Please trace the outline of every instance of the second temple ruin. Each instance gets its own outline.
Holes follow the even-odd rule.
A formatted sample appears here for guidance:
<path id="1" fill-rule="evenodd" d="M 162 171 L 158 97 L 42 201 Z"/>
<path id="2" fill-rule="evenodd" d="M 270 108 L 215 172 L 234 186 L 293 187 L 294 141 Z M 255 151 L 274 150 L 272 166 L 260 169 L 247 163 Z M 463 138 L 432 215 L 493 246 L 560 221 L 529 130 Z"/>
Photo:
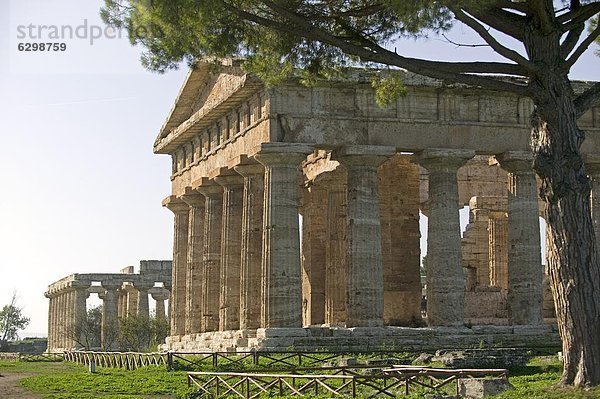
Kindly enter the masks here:
<path id="1" fill-rule="evenodd" d="M 87 312 L 87 298 L 92 294 L 97 294 L 102 301 L 101 336 L 103 349 L 118 349 L 110 336 L 115 336 L 119 318 L 131 315 L 149 317 L 150 313 L 149 295 L 155 302 L 156 318 L 169 318 L 168 302 L 171 286 L 171 261 L 145 260 L 140 262 L 139 273 L 134 273 L 134 266 L 129 266 L 116 273 L 104 273 L 72 274 L 50 285 L 45 295 L 49 300 L 48 329 L 48 352 L 58 352 L 82 347 L 79 338 L 75 335 L 79 333 L 77 323 L 81 323 Z"/>

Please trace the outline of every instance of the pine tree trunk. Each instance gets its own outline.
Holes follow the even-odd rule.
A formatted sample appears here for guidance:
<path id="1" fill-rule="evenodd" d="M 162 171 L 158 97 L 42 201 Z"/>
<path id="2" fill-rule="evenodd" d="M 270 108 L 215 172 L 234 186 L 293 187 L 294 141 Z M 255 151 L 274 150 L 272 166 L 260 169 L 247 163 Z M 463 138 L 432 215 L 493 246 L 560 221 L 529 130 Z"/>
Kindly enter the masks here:
<path id="1" fill-rule="evenodd" d="M 536 109 L 532 118 L 532 145 L 535 155 L 534 167 L 542 181 L 541 197 L 546 201 L 546 215 L 548 226 L 548 266 L 560 333 L 563 345 L 564 367 L 561 384 L 589 387 L 600 384 L 600 260 L 596 246 L 590 200 L 591 182 L 585 171 L 580 149 L 585 136 L 583 131 L 578 128 L 572 87 L 566 75 L 555 74 L 551 71 L 543 77 L 537 79 L 530 85 L 533 90 Z"/>

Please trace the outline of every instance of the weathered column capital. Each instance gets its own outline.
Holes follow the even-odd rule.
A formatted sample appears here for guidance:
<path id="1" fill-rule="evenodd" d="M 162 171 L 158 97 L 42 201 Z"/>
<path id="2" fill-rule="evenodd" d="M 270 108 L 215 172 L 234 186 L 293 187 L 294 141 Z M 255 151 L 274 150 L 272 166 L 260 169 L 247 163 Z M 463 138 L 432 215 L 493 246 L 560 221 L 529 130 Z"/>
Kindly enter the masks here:
<path id="1" fill-rule="evenodd" d="M 186 187 L 184 194 L 179 197 L 182 201 L 186 203 L 190 207 L 201 207 L 201 208 L 205 206 L 205 197 L 201 194 L 195 190 L 190 187 Z"/>
<path id="2" fill-rule="evenodd" d="M 193 188 L 205 197 L 209 197 L 213 198 L 215 197 L 222 196 L 223 192 L 223 187 L 217 184 L 214 180 L 207 177 L 203 177 L 195 181 L 192 185 Z"/>
<path id="3" fill-rule="evenodd" d="M 231 169 L 225 168 L 219 168 L 210 172 L 209 176 L 213 178 L 214 182 L 226 189 L 231 188 L 237 187 L 239 188 L 243 187 L 244 181 L 242 176 Z"/>
<path id="4" fill-rule="evenodd" d="M 533 166 L 533 162 L 534 158 L 532 152 L 520 151 L 509 151 L 495 156 L 495 158 L 499 163 L 502 169 L 510 173 L 515 174 L 534 174 Z"/>
<path id="5" fill-rule="evenodd" d="M 443 171 L 454 172 L 475 156 L 475 152 L 471 150 L 430 148 L 414 154 L 411 160 L 430 171 Z"/>
<path id="6" fill-rule="evenodd" d="M 180 213 L 189 212 L 189 205 L 180 198 L 172 195 L 166 198 L 162 201 L 162 205 L 176 214 Z"/>
<path id="7" fill-rule="evenodd" d="M 396 149 L 394 147 L 384 146 L 362 145 L 347 145 L 333 151 L 331 158 L 337 160 L 344 165 L 349 167 L 356 166 L 366 166 L 377 167 L 396 153 Z"/>
<path id="8" fill-rule="evenodd" d="M 263 165 L 259 163 L 254 163 L 256 164 L 246 164 L 238 165 L 234 166 L 234 170 L 238 173 L 244 177 L 249 177 L 259 175 L 264 175 L 264 167 Z"/>
<path id="9" fill-rule="evenodd" d="M 165 289 L 160 289 L 162 290 L 151 291 L 150 293 L 153 299 L 157 301 L 161 301 L 168 300 L 170 296 L 170 292 L 169 291 Z"/>
<path id="10" fill-rule="evenodd" d="M 291 143 L 262 143 L 254 155 L 254 157 L 257 161 L 266 166 L 280 165 L 295 166 L 299 166 L 301 162 L 305 159 L 307 155 L 313 152 L 313 147 L 305 144 Z"/>

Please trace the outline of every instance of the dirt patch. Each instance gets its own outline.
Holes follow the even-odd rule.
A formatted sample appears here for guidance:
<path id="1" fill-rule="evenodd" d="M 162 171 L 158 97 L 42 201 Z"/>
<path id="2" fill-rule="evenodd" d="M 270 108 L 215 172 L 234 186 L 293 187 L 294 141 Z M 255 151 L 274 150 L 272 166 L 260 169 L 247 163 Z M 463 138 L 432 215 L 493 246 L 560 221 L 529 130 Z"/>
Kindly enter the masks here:
<path id="1" fill-rule="evenodd" d="M 20 386 L 19 381 L 24 378 L 31 376 L 31 374 L 17 373 L 7 373 L 3 371 L 0 375 L 0 396 L 4 399 L 42 399 L 42 396 L 33 393 Z"/>

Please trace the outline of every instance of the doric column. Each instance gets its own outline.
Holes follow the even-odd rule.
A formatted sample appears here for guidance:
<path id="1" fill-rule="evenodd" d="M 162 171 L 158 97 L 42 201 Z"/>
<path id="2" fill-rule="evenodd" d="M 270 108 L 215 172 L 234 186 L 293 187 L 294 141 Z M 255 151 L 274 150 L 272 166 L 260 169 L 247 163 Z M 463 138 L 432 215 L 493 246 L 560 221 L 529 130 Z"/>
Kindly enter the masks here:
<path id="1" fill-rule="evenodd" d="M 189 191 L 180 198 L 189 205 L 189 224 L 187 254 L 186 300 L 186 314 L 185 318 L 186 322 L 185 329 L 186 334 L 201 332 L 202 304 L 201 302 L 202 298 L 203 264 L 204 236 L 205 204 L 205 197 L 194 191 Z"/>
<path id="2" fill-rule="evenodd" d="M 149 305 L 148 290 L 154 286 L 154 281 L 142 281 L 134 283 L 134 286 L 137 292 L 137 301 L 138 305 L 137 310 L 137 316 L 143 318 L 149 318 Z"/>
<path id="3" fill-rule="evenodd" d="M 72 347 L 82 346 L 84 342 L 84 337 L 80 334 L 83 334 L 82 328 L 87 321 L 87 299 L 90 295 L 88 291 L 89 284 L 82 282 L 74 282 L 73 301 L 74 312 L 72 321 L 74 333 L 79 334 L 79 337 L 71 337 L 74 342 Z"/>
<path id="4" fill-rule="evenodd" d="M 138 291 L 134 287 L 134 286 L 129 283 L 122 288 L 126 293 L 126 311 L 123 315 L 123 317 L 132 316 L 136 316 L 138 313 Z"/>
<path id="5" fill-rule="evenodd" d="M 56 347 L 59 348 L 63 348 L 63 339 L 64 331 L 63 318 L 64 314 L 63 312 L 64 306 L 64 302 L 63 293 L 59 291 L 57 294 L 56 299 Z"/>
<path id="6" fill-rule="evenodd" d="M 49 300 L 48 305 L 48 335 L 47 348 L 47 352 L 52 352 L 53 344 L 54 327 L 53 324 L 53 314 L 54 298 L 48 291 L 43 295 Z"/>
<path id="7" fill-rule="evenodd" d="M 419 207 L 420 203 L 419 191 L 420 187 L 420 167 L 410 162 L 410 155 L 396 154 L 378 168 L 381 228 L 384 313 L 384 324 L 396 326 L 419 326 L 422 322 L 421 310 L 422 292 L 420 273 L 421 260 L 420 253 Z"/>
<path id="8" fill-rule="evenodd" d="M 240 285 L 241 292 L 240 299 L 240 329 L 254 329 L 260 327 L 261 315 L 261 279 L 263 227 L 264 178 L 264 167 L 258 164 L 235 165 L 234 170 L 244 177 L 244 190 L 243 199 L 241 256 Z"/>
<path id="9" fill-rule="evenodd" d="M 106 290 L 103 296 L 101 336 L 102 342 L 102 347 L 106 350 L 117 349 L 117 342 L 119 327 L 118 322 L 117 291 L 121 284 L 114 282 L 106 282 L 102 281 L 102 287 Z"/>
<path id="10" fill-rule="evenodd" d="M 202 179 L 201 184 L 196 188 L 205 198 L 204 246 L 203 255 L 203 260 L 204 278 L 202 284 L 202 310 L 201 331 L 217 331 L 219 326 L 220 287 L 221 247 L 223 200 L 223 188 L 215 183 L 208 179 Z"/>
<path id="11" fill-rule="evenodd" d="M 72 290 L 68 289 L 64 291 L 63 297 L 64 301 L 63 326 L 63 348 L 68 348 L 70 345 L 70 337 L 72 332 L 71 329 L 72 328 L 71 324 L 72 304 L 71 295 L 71 291 Z"/>
<path id="12" fill-rule="evenodd" d="M 348 271 L 346 258 L 348 245 L 347 236 L 348 215 L 346 179 L 347 175 L 345 168 L 339 167 L 333 175 L 323 181 L 327 188 L 325 204 L 326 208 L 326 233 L 325 242 L 326 252 L 325 283 L 325 323 L 330 326 L 343 326 L 346 322 L 346 295 Z"/>
<path id="13" fill-rule="evenodd" d="M 461 326 L 464 322 L 464 311 L 465 277 L 462 269 L 461 250 L 461 236 L 459 214 L 457 170 L 476 154 L 472 151 L 444 149 L 427 149 L 415 155 L 414 160 L 429 171 L 429 206 L 427 254 L 427 317 L 429 326 Z"/>
<path id="14" fill-rule="evenodd" d="M 164 289 L 160 290 L 156 290 L 151 294 L 156 303 L 155 306 L 155 310 L 156 318 L 163 321 L 166 317 L 165 305 L 165 301 L 169 299 L 169 292 Z M 199 292 L 195 293 L 199 296 Z"/>
<path id="15" fill-rule="evenodd" d="M 173 289 L 171 293 L 170 308 L 171 306 L 171 328 L 170 335 L 176 336 L 185 334 L 186 296 L 187 260 L 188 231 L 189 225 L 189 206 L 180 199 L 171 196 L 163 201 L 163 205 L 174 213 L 174 229 L 173 252 L 172 275 L 172 283 Z"/>
<path id="16" fill-rule="evenodd" d="M 121 318 L 125 316 L 127 307 L 126 304 L 126 294 L 122 289 L 118 289 L 118 317 Z"/>
<path id="17" fill-rule="evenodd" d="M 347 146 L 336 152 L 335 157 L 347 168 L 347 209 L 348 225 L 347 236 L 348 244 L 346 257 L 348 266 L 348 278 L 346 320 L 346 327 L 383 326 L 383 283 L 380 215 L 379 211 L 378 168 L 382 163 L 395 153 L 395 149 L 390 147 L 368 146 Z"/>
<path id="18" fill-rule="evenodd" d="M 540 240 L 538 199 L 536 178 L 532 167 L 533 157 L 530 152 L 508 152 L 496 157 L 503 169 L 509 172 L 508 179 L 508 288 L 509 322 L 514 325 L 537 325 L 543 323 L 543 296 L 542 287 L 543 271 L 541 261 L 541 247 Z"/>
<path id="19" fill-rule="evenodd" d="M 585 168 L 592 180 L 591 204 L 592 216 L 592 220 L 594 227 L 596 239 L 596 245 L 597 251 L 600 251 L 600 155 L 588 155 L 585 156 Z"/>
<path id="20" fill-rule="evenodd" d="M 310 146 L 288 143 L 262 144 L 260 152 L 255 157 L 265 168 L 262 274 L 263 288 L 262 292 L 263 304 L 261 312 L 262 327 L 288 327 L 293 328 L 302 326 L 302 302 L 300 266 L 300 244 L 298 203 L 298 182 L 300 164 L 312 150 Z"/>
<path id="21" fill-rule="evenodd" d="M 65 347 L 66 327 L 65 323 L 66 317 L 66 300 L 64 291 L 61 291 L 58 296 L 58 300 L 57 325 L 57 346 L 62 349 L 66 348 Z"/>
<path id="22" fill-rule="evenodd" d="M 223 331 L 228 330 L 236 330 L 240 328 L 240 290 L 242 223 L 242 216 L 244 185 L 244 178 L 240 175 L 231 170 L 220 170 L 219 175 L 214 178 L 215 182 L 223 187 L 223 206 L 221 252 L 221 290 L 220 294 L 219 329 Z"/>
<path id="23" fill-rule="evenodd" d="M 301 259 L 302 269 L 303 320 L 303 325 L 321 325 L 325 323 L 325 290 L 326 280 L 325 275 L 327 259 L 326 255 L 327 251 L 327 188 L 322 182 L 313 181 L 303 192 L 301 209 L 302 217 L 302 255 Z"/>

